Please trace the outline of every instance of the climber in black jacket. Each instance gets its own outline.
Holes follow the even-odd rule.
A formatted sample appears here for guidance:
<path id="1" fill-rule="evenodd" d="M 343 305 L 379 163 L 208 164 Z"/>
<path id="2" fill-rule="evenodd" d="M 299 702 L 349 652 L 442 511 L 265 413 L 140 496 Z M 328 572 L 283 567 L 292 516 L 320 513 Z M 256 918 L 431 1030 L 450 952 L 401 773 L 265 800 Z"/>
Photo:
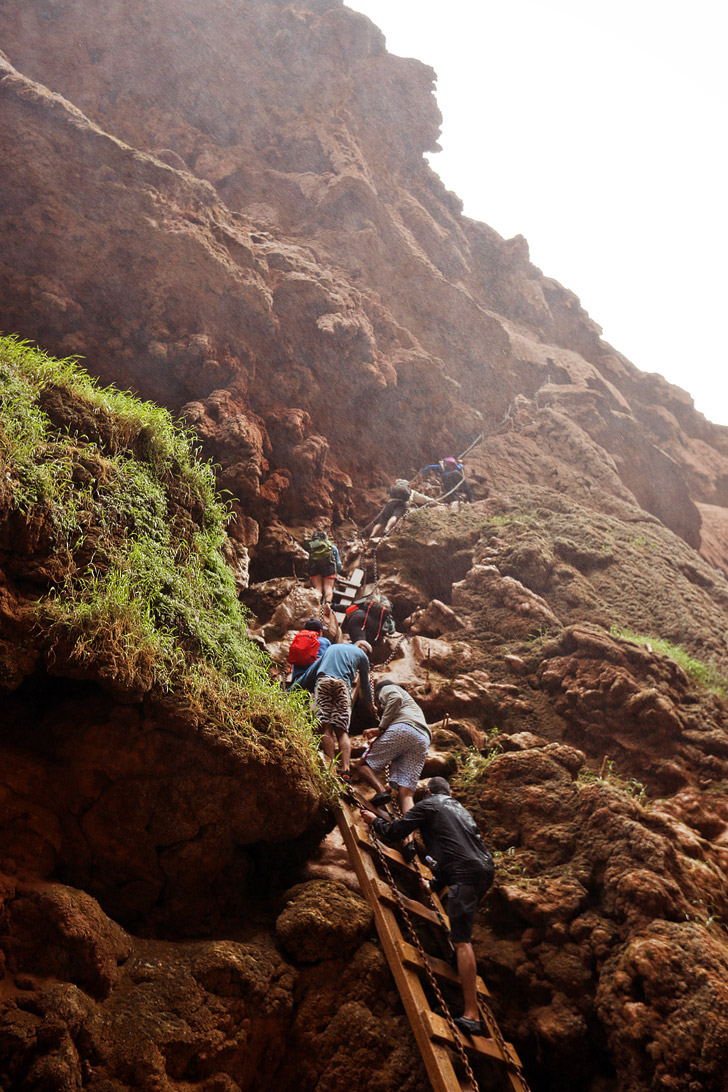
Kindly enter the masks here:
<path id="1" fill-rule="evenodd" d="M 449 784 L 445 778 L 435 777 L 430 779 L 426 796 L 411 808 L 402 819 L 388 822 L 365 810 L 361 815 L 382 841 L 391 844 L 404 839 L 416 829 L 420 830 L 428 855 L 436 861 L 431 889 L 437 891 L 448 885 L 448 914 L 463 994 L 464 1012 L 454 1023 L 469 1034 L 483 1034 L 477 1002 L 476 986 L 477 968 L 471 941 L 473 924 L 478 904 L 493 882 L 494 872 L 493 858 L 483 841 L 474 819 L 462 805 L 451 797 Z"/>

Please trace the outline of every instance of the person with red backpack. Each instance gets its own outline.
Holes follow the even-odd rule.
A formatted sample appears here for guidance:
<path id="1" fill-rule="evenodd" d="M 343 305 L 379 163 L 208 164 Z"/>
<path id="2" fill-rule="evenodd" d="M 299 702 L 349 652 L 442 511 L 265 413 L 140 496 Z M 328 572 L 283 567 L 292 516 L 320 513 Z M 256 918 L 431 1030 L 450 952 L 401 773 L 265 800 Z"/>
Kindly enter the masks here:
<path id="1" fill-rule="evenodd" d="M 292 671 L 289 689 L 295 686 L 306 688 L 305 679 L 306 674 L 331 646 L 331 641 L 322 635 L 322 623 L 317 619 L 310 619 L 305 623 L 303 628 L 296 634 L 289 649 L 288 657 Z"/>

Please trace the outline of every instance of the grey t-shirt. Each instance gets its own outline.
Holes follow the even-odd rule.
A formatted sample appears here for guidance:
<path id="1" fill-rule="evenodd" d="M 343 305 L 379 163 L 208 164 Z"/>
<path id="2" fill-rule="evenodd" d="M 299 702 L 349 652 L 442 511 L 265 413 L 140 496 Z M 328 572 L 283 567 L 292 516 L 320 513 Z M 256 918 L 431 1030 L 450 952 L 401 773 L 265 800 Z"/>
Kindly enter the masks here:
<path id="1" fill-rule="evenodd" d="M 380 731 L 395 723 L 404 723 L 409 724 L 425 733 L 430 741 L 433 735 L 426 722 L 423 711 L 406 690 L 395 684 L 388 684 L 379 689 L 378 700 L 382 711 L 379 726 Z"/>

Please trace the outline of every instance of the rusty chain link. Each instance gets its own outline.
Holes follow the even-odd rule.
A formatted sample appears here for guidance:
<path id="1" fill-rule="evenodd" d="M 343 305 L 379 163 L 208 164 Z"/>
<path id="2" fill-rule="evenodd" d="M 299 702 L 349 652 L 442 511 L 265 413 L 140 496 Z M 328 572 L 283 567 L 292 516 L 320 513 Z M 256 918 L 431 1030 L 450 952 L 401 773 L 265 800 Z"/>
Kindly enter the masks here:
<path id="1" fill-rule="evenodd" d="M 475 1092 L 478 1092 L 478 1085 L 467 1057 L 460 1033 L 440 990 L 424 949 L 415 931 L 387 861 L 381 849 L 381 845 L 373 829 L 369 828 L 370 837 L 381 865 L 414 945 L 423 961 L 424 967 L 431 985 L 455 1039 L 455 1044 L 466 1070 L 466 1074 L 473 1084 Z M 492 1036 L 497 1042 L 505 1061 L 512 1067 L 521 1083 L 523 1092 L 531 1091 L 520 1064 L 513 1056 L 490 1007 L 481 995 L 478 995 L 478 1006 Z M 450 937 L 450 927 L 428 887 L 427 894 L 430 907 L 436 914 L 447 938 L 451 951 L 455 950 Z M 424 878 L 416 861 L 412 865 L 419 878 Z M 394 809 L 401 818 L 402 814 L 393 796 Z M 359 810 L 365 810 L 360 801 L 352 797 Z"/>
<path id="2" fill-rule="evenodd" d="M 430 984 L 443 1011 L 454 1040 L 454 1046 L 462 1061 L 466 1074 L 472 1085 L 474 1092 L 479 1092 L 479 1087 L 468 1058 L 460 1032 L 439 987 L 434 971 L 431 966 L 426 953 L 420 941 L 384 854 L 380 842 L 372 828 L 369 829 L 370 838 L 401 915 L 405 923 L 409 936 L 421 959 Z M 365 808 L 353 794 L 350 798 L 362 812 Z"/>

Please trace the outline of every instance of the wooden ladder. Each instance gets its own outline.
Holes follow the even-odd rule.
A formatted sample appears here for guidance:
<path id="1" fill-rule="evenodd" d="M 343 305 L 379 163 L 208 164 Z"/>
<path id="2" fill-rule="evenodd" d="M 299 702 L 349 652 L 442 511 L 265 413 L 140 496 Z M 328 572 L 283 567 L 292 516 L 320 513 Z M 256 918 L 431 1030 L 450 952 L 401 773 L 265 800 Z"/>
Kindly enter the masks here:
<path id="1" fill-rule="evenodd" d="M 362 584 L 364 577 L 364 570 L 356 567 L 349 576 L 337 576 L 334 588 L 334 593 L 336 601 L 333 605 L 333 611 L 340 625 L 344 619 L 346 610 L 362 592 Z"/>
<path id="2" fill-rule="evenodd" d="M 436 911 L 427 907 L 416 897 L 396 896 L 381 874 L 380 853 L 391 869 L 401 875 L 410 874 L 409 890 L 419 890 L 419 873 L 398 851 L 378 842 L 376 846 L 370 833 L 356 822 L 357 808 L 342 798 L 336 809 L 337 822 L 362 891 L 373 910 L 376 928 L 426 1068 L 433 1092 L 465 1092 L 474 1088 L 467 1077 L 457 1073 L 458 1050 L 455 1037 L 447 1020 L 432 1010 L 425 989 L 427 978 L 425 961 L 416 947 L 404 938 L 398 916 L 399 906 L 403 904 L 411 919 L 434 934 L 444 954 L 448 935 L 443 925 L 444 913 L 436 896 L 432 896 Z M 485 1000 L 490 994 L 479 976 L 477 986 L 481 1016 L 490 1035 L 471 1038 L 462 1032 L 461 1038 L 474 1074 L 484 1064 L 497 1067 L 504 1088 L 512 1092 L 529 1092 L 518 1056 L 513 1046 L 505 1041 Z M 446 960 L 427 954 L 426 959 L 441 986 L 459 988 L 459 975 Z"/>

